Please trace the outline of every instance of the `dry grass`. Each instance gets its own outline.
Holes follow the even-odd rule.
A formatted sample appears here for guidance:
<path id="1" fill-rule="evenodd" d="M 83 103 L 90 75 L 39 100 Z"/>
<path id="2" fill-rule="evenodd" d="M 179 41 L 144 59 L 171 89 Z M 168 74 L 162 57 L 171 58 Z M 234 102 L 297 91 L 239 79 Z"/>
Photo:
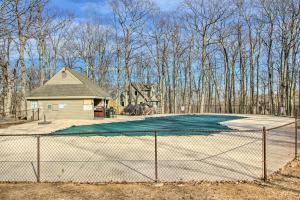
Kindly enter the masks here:
<path id="1" fill-rule="evenodd" d="M 296 160 L 286 165 L 286 166 L 277 174 L 272 177 L 269 183 L 265 184 L 258 182 L 214 183 L 199 183 L 153 184 L 100 184 L 96 185 L 67 183 L 68 184 L 56 184 L 44 183 L 38 184 L 32 183 L 24 184 L 10 184 L 4 183 L 0 184 L 0 199 L 20 199 L 24 200 L 29 199 L 103 199 L 112 199 L 273 199 L 300 199 L 300 160 Z"/>

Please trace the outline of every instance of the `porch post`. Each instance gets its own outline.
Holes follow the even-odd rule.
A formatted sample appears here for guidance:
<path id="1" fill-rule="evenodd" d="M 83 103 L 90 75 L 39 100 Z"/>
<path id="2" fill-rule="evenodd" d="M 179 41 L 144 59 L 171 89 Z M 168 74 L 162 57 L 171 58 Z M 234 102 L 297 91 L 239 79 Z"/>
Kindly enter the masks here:
<path id="1" fill-rule="evenodd" d="M 106 118 L 106 98 L 104 98 L 104 118 Z"/>

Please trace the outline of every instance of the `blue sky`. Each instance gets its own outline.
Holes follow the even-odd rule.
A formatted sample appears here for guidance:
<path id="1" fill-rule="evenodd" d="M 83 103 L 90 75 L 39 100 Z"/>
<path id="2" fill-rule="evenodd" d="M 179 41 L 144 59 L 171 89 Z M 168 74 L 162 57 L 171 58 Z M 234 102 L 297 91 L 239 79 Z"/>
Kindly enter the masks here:
<path id="1" fill-rule="evenodd" d="M 105 18 L 109 18 L 111 15 L 111 10 L 108 3 L 108 0 L 50 0 L 50 4 L 53 6 L 66 10 L 70 11 L 75 14 L 77 18 L 82 19 L 88 18 L 90 14 L 96 14 L 100 16 L 105 19 Z M 170 11 L 176 9 L 176 7 L 183 1 L 181 0 L 152 0 L 164 11 Z"/>

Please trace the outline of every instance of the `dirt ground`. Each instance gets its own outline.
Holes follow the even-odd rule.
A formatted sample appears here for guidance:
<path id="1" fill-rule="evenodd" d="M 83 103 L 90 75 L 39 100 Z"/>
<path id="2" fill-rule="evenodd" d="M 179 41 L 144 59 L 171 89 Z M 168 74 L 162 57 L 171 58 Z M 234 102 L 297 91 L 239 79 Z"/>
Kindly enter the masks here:
<path id="1" fill-rule="evenodd" d="M 43 183 L 39 184 L 33 183 L 20 183 L 16 184 L 0 183 L 0 199 L 20 199 L 24 200 L 29 199 L 87 199 L 168 199 L 300 199 L 300 158 L 288 164 L 279 172 L 272 177 L 268 183 L 256 182 L 241 182 L 207 183 L 166 183 L 155 184 L 151 183 L 145 184 L 81 184 L 69 183 L 65 184 L 61 183 L 54 184 L 48 183 Z"/>
<path id="2" fill-rule="evenodd" d="M 8 127 L 22 124 L 27 123 L 30 121 L 22 120 L 7 119 L 5 120 L 0 120 L 0 129 L 8 128 Z"/>

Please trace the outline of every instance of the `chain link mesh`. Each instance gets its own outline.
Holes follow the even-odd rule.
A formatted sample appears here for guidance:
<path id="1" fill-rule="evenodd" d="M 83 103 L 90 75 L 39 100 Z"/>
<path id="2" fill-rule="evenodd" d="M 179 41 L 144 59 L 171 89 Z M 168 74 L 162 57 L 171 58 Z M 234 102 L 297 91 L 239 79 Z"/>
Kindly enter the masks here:
<path id="1" fill-rule="evenodd" d="M 202 180 L 214 181 L 227 180 L 238 180 L 259 179 L 261 176 L 261 163 L 262 159 L 261 150 L 261 131 L 245 132 L 231 131 L 233 132 L 222 132 L 213 134 L 208 136 L 204 135 L 188 136 L 183 136 L 158 137 L 158 159 L 159 179 L 162 181 L 188 181 L 193 180 L 197 181 Z"/>
<path id="2" fill-rule="evenodd" d="M 295 143 L 298 141 L 295 141 L 295 133 L 296 135 L 295 127 L 295 123 L 291 123 L 286 125 L 275 128 L 267 131 L 267 140 L 266 138 L 267 148 L 266 158 L 267 166 L 267 174 L 271 174 L 277 171 L 287 163 L 295 158 Z"/>
<path id="3" fill-rule="evenodd" d="M 154 181 L 154 142 L 153 137 L 149 136 L 144 137 L 119 135 L 113 136 L 99 136 L 91 135 L 89 136 L 59 136 L 43 137 L 41 140 L 41 169 L 42 173 L 41 180 L 44 181 L 59 182 L 63 181 L 86 182 L 112 182 L 130 181 L 139 182 Z"/>
<path id="4" fill-rule="evenodd" d="M 182 181 L 216 181 L 255 180 L 263 178 L 263 143 L 262 130 L 247 130 L 243 131 L 235 130 L 206 131 L 202 130 L 159 130 L 161 131 L 120 132 L 102 134 L 96 133 L 83 133 L 39 135 L 4 135 L 0 136 L 0 181 L 35 181 L 39 180 L 43 182 L 125 182 Z M 294 158 L 295 154 L 295 123 L 289 125 L 267 130 L 267 152 L 266 156 L 267 171 L 269 175 Z"/>
<path id="5" fill-rule="evenodd" d="M 0 181 L 36 181 L 37 175 L 37 141 L 35 137 L 29 136 L 7 136 L 3 137 L 0 137 Z"/>

